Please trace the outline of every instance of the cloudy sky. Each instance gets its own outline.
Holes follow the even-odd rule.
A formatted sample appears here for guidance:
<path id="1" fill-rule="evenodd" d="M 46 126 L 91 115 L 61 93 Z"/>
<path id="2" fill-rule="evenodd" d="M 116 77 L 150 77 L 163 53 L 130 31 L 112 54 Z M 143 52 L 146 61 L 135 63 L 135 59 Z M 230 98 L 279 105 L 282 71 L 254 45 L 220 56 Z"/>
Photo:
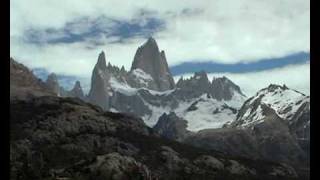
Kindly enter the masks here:
<path id="1" fill-rule="evenodd" d="M 138 0 L 63 0 L 10 0 L 10 55 L 18 61 L 33 69 L 49 72 L 55 72 L 64 77 L 70 77 L 81 79 L 87 88 L 93 67 L 100 51 L 105 50 L 108 61 L 117 66 L 124 65 L 126 69 L 130 68 L 136 49 L 145 42 L 146 38 L 153 36 L 157 41 L 160 48 L 165 50 L 169 66 L 174 70 L 189 67 L 184 71 L 180 71 L 175 75 L 187 74 L 190 69 L 190 63 L 198 67 L 210 64 L 205 67 L 221 67 L 220 70 L 209 71 L 216 76 L 225 75 L 235 82 L 250 95 L 258 89 L 267 86 L 270 82 L 286 84 L 309 95 L 309 62 L 310 40 L 310 2 L 306 0 L 270 0 L 266 1 L 246 0 Z"/>

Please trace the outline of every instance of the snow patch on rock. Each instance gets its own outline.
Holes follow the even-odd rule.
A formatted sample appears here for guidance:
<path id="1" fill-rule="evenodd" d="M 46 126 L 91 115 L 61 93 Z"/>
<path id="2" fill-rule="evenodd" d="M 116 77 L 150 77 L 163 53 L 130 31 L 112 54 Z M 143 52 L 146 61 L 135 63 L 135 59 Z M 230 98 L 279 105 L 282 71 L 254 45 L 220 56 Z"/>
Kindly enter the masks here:
<path id="1" fill-rule="evenodd" d="M 132 88 L 132 87 L 125 83 L 122 83 L 118 81 L 113 77 L 111 77 L 109 81 L 110 84 L 112 88 L 112 90 L 116 91 L 125 95 L 130 96 L 135 95 L 137 93 L 137 89 L 136 88 Z"/>
<path id="2" fill-rule="evenodd" d="M 145 72 L 141 69 L 137 68 L 138 69 L 134 69 L 132 72 L 132 73 L 139 82 L 139 83 L 144 85 L 147 86 L 149 82 L 153 81 L 153 78 L 149 74 Z"/>
<path id="3" fill-rule="evenodd" d="M 252 103 L 258 98 L 262 96 L 261 101 L 261 103 L 263 103 L 275 110 L 278 115 L 282 118 L 285 119 L 290 120 L 292 116 L 296 113 L 300 106 L 302 104 L 306 102 L 310 101 L 310 98 L 301 93 L 291 89 L 281 89 L 280 87 L 272 91 L 266 89 L 259 91 L 255 97 L 250 101 L 250 105 Z"/>
<path id="4" fill-rule="evenodd" d="M 188 121 L 188 125 L 187 129 L 194 132 L 204 129 L 210 129 L 221 128 L 224 124 L 229 123 L 235 120 L 236 116 L 236 112 L 233 111 L 238 109 L 238 107 L 230 106 L 236 104 L 234 99 L 227 101 L 219 101 L 212 98 L 208 98 L 206 94 L 205 94 L 189 102 L 181 102 L 178 108 L 174 110 L 177 116 L 181 117 Z M 187 110 L 191 105 L 196 102 L 196 107 L 197 109 L 190 111 Z"/>
<path id="5" fill-rule="evenodd" d="M 261 105 L 259 105 L 255 112 L 251 114 L 250 115 L 251 108 L 245 113 L 242 119 L 244 120 L 243 124 L 240 126 L 244 127 L 247 127 L 252 125 L 253 124 L 258 124 L 264 121 L 265 116 L 263 115 L 263 111 L 261 107 Z"/>

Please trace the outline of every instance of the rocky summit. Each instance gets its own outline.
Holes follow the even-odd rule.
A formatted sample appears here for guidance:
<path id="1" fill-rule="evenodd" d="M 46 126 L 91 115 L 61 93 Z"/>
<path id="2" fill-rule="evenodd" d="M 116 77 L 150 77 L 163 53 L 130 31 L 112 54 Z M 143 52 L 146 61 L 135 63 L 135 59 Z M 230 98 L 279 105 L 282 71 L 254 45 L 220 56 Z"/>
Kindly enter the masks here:
<path id="1" fill-rule="evenodd" d="M 214 77 L 211 83 L 209 80 L 206 72 L 204 71 L 199 71 L 201 72 L 196 72 L 192 77 L 185 79 L 182 77 L 178 80 L 177 84 L 177 88 L 178 88 L 186 94 L 192 94 L 192 96 L 197 97 L 200 95 L 204 94 L 204 93 L 209 95 L 213 98 L 220 101 L 224 100 L 228 101 L 233 99 L 234 98 L 240 98 L 238 99 L 242 104 L 241 100 L 245 99 L 246 97 L 242 91 L 241 91 L 240 87 L 235 84 L 229 79 L 223 76 L 224 77 Z"/>
<path id="2" fill-rule="evenodd" d="M 175 85 L 173 78 L 169 69 L 164 50 L 160 52 L 157 44 L 155 40 L 151 37 L 150 37 L 145 44 L 138 48 L 134 57 L 133 64 L 132 62 L 131 72 L 135 71 L 135 70 L 139 69 L 148 74 L 151 76 L 155 83 L 154 86 L 150 86 L 149 89 L 153 90 L 162 91 L 173 89 Z"/>
<path id="3" fill-rule="evenodd" d="M 99 54 L 98 60 L 93 70 L 91 78 L 91 87 L 90 91 L 88 95 L 89 101 L 94 104 L 98 105 L 104 109 L 109 109 L 109 97 L 110 83 L 109 85 L 110 76 L 109 72 L 107 70 L 106 61 L 104 51 Z"/>
<path id="4" fill-rule="evenodd" d="M 224 76 L 220 78 L 215 78 L 212 80 L 211 91 L 211 95 L 215 98 L 219 100 L 223 99 L 228 100 L 232 99 L 234 93 L 238 93 L 240 95 L 244 97 L 246 97 L 242 91 L 241 90 L 239 86 L 234 83 L 229 79 L 226 77 Z"/>
<path id="5" fill-rule="evenodd" d="M 85 95 L 84 94 L 81 86 L 80 81 L 76 81 L 75 85 L 74 86 L 70 92 L 71 96 L 75 97 L 79 97 L 81 99 L 85 99 Z"/>
<path id="6" fill-rule="evenodd" d="M 187 127 L 187 121 L 177 116 L 174 112 L 170 112 L 169 114 L 164 113 L 159 119 L 157 123 L 153 128 L 155 131 L 156 132 L 166 138 L 178 141 L 182 141 L 187 136 L 191 134 L 193 132 L 191 132 L 186 129 Z"/>
<path id="7" fill-rule="evenodd" d="M 60 88 L 59 84 L 58 79 L 55 73 L 51 73 L 47 78 L 46 83 L 47 87 L 58 96 L 60 96 L 61 95 Z"/>
<path id="8" fill-rule="evenodd" d="M 106 65 L 106 57 L 104 52 L 100 53 L 98 60 L 93 70 L 91 80 L 91 88 L 88 96 L 89 102 L 98 105 L 104 109 L 108 110 L 116 105 L 113 104 L 114 95 L 119 93 L 126 95 L 131 94 L 134 89 L 146 88 L 151 90 L 162 91 L 173 89 L 175 86 L 173 79 L 168 67 L 164 52 L 160 53 L 156 42 L 153 38 L 149 38 L 147 42 L 138 49 L 133 62 L 132 65 L 131 71 L 127 72 L 123 66 L 121 69 L 110 64 Z M 118 109 L 119 112 L 124 109 Z"/>

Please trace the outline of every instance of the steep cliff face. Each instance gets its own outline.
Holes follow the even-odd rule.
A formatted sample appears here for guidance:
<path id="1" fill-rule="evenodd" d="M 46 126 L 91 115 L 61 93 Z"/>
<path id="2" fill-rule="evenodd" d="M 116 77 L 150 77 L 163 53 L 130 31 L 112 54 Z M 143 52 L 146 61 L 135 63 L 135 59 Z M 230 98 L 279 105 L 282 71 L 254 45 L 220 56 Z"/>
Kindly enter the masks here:
<path id="1" fill-rule="evenodd" d="M 70 92 L 70 96 L 75 97 L 77 97 L 84 100 L 85 99 L 85 95 L 84 94 L 81 86 L 80 81 L 76 81 L 74 86 Z"/>
<path id="2" fill-rule="evenodd" d="M 61 95 L 60 89 L 61 89 L 59 84 L 58 79 L 55 73 L 51 73 L 47 78 L 46 82 L 46 86 L 53 92 L 58 96 L 62 96 Z"/>
<path id="3" fill-rule="evenodd" d="M 212 82 L 210 82 L 205 71 L 199 71 L 201 72 L 196 72 L 193 77 L 186 79 L 180 78 L 178 81 L 176 86 L 180 89 L 181 93 L 189 94 L 189 96 L 194 95 L 192 96 L 196 97 L 205 93 L 210 95 L 211 97 L 220 101 L 223 100 L 231 100 L 236 97 L 237 98 L 242 102 L 246 97 L 242 92 L 240 88 L 240 87 L 235 84 L 229 79 L 225 77 L 213 78 Z"/>
<path id="4" fill-rule="evenodd" d="M 241 92 L 241 91 L 240 87 L 235 84 L 230 80 L 226 77 L 224 76 L 220 78 L 214 78 L 212 81 L 211 90 L 210 90 L 213 97 L 219 100 L 223 100 L 221 99 L 227 100 L 231 100 L 235 93 L 236 93 L 244 97 L 246 96 Z"/>
<path id="5" fill-rule="evenodd" d="M 109 81 L 111 77 L 109 72 L 107 70 L 106 61 L 104 51 L 99 54 L 98 60 L 93 70 L 91 80 L 91 86 L 90 91 L 88 95 L 89 101 L 90 102 L 99 106 L 106 110 L 109 109 L 109 102 L 110 98 L 109 97 L 110 85 Z"/>
<path id="6" fill-rule="evenodd" d="M 164 113 L 159 119 L 157 123 L 153 128 L 155 131 L 163 137 L 170 139 L 176 140 L 177 141 L 182 141 L 187 136 L 191 134 L 191 132 L 186 129 L 187 127 L 187 121 L 177 116 L 174 112 L 170 112 L 169 114 Z"/>
<path id="7" fill-rule="evenodd" d="M 191 97 L 199 97 L 199 95 L 206 94 L 210 94 L 210 89 L 211 85 L 206 73 L 207 72 L 202 71 L 200 72 L 196 72 L 192 78 L 186 79 L 180 78 L 177 83 L 177 88 L 179 88 L 181 94 L 184 94 Z"/>
<path id="8" fill-rule="evenodd" d="M 157 44 L 155 40 L 151 37 L 150 37 L 145 44 L 138 48 L 138 49 L 135 55 L 134 60 L 132 64 L 131 71 L 132 72 L 137 69 L 142 71 L 147 74 L 151 76 L 155 84 L 151 84 L 148 88 L 153 90 L 162 91 L 173 89 L 175 86 L 174 81 L 169 69 L 164 51 L 160 52 Z"/>

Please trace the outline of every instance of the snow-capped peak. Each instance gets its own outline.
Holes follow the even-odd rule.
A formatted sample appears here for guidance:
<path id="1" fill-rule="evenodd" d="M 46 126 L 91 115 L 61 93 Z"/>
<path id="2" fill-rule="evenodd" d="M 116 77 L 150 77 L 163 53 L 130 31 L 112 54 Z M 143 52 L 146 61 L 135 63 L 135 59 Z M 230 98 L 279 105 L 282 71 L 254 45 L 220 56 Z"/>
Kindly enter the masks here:
<path id="1" fill-rule="evenodd" d="M 255 124 L 263 122 L 264 117 L 260 106 L 264 105 L 274 110 L 277 115 L 281 118 L 290 122 L 293 118 L 295 114 L 301 106 L 310 101 L 310 97 L 303 94 L 295 90 L 289 88 L 284 85 L 283 86 L 272 84 L 267 87 L 261 90 L 254 96 L 248 99 L 241 108 L 236 120 L 236 124 L 239 125 L 239 122 L 242 122 L 241 126 L 243 127 L 251 124 Z"/>
<path id="2" fill-rule="evenodd" d="M 274 85 L 270 85 L 268 88 L 258 92 L 258 97 L 262 97 L 261 101 L 276 111 L 277 113 L 281 118 L 290 120 L 301 104 L 308 102 L 310 98 L 302 93 L 299 92 L 288 88 L 285 85 L 281 86 Z"/>

